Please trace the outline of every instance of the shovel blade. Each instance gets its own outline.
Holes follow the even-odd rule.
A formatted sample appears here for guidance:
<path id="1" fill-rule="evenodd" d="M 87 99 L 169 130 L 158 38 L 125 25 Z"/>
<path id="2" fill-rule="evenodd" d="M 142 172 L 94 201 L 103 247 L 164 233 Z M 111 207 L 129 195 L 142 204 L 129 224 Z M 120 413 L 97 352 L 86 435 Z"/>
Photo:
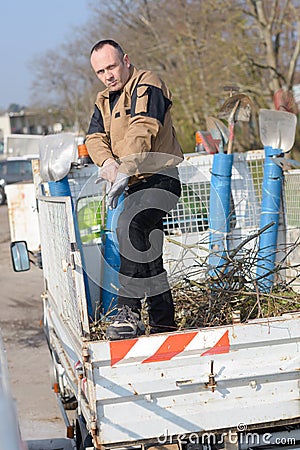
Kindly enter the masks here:
<path id="1" fill-rule="evenodd" d="M 219 141 L 214 139 L 209 131 L 198 131 L 199 137 L 200 137 L 204 147 L 205 151 L 209 154 L 214 154 L 218 152 L 218 149 Z"/>
<path id="2" fill-rule="evenodd" d="M 288 152 L 292 148 L 294 144 L 297 120 L 297 118 L 295 114 L 289 112 L 261 109 L 259 113 L 259 123 L 260 137 L 262 144 L 276 149 L 280 149 L 284 152 Z"/>
<path id="3" fill-rule="evenodd" d="M 298 114 L 298 106 L 296 102 L 292 91 L 287 90 L 283 88 L 281 88 L 275 92 L 274 95 L 273 99 L 275 108 L 275 110 L 282 111 L 290 112 L 291 113 Z"/>
<path id="4" fill-rule="evenodd" d="M 220 120 L 214 117 L 210 116 L 209 115 L 206 119 L 206 124 L 208 132 L 210 132 L 214 140 L 219 142 L 218 147 L 218 152 L 220 153 L 224 153 L 224 147 L 227 143 L 229 139 L 229 130 L 224 123 Z"/>
<path id="5" fill-rule="evenodd" d="M 245 94 L 235 94 L 227 99 L 221 108 L 219 114 L 218 113 L 219 118 L 228 120 L 237 102 L 239 103 L 234 115 L 234 122 L 240 121 L 249 122 L 251 115 L 252 104 L 252 100 Z"/>
<path id="6" fill-rule="evenodd" d="M 213 139 L 220 140 L 224 143 L 222 144 L 227 144 L 229 137 L 229 130 L 227 126 L 220 120 L 214 117 L 210 116 L 209 115 L 206 119 L 206 123 L 207 129 L 211 134 L 213 138 Z"/>

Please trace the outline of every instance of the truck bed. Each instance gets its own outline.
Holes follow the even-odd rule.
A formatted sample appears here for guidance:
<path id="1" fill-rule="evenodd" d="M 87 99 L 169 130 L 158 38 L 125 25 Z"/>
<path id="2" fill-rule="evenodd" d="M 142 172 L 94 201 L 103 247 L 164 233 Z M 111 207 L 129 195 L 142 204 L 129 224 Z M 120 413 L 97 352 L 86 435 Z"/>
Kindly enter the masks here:
<path id="1" fill-rule="evenodd" d="M 93 387 L 94 405 L 98 425 L 99 440 L 102 444 L 125 443 L 195 433 L 255 426 L 267 426 L 276 422 L 290 422 L 300 417 L 299 388 L 300 362 L 299 346 L 300 338 L 300 314 L 290 318 L 277 318 L 219 328 L 195 330 L 144 337 L 125 341 L 105 342 L 90 342 L 87 347 L 89 356 L 88 386 Z"/>
<path id="2" fill-rule="evenodd" d="M 39 209 L 43 264 L 45 281 L 44 310 L 44 319 L 51 350 L 57 354 L 69 386 L 78 402 L 78 409 L 94 439 L 96 448 L 106 448 L 181 443 L 193 436 L 215 435 L 232 430 L 240 432 L 300 424 L 299 384 L 300 360 L 300 312 L 218 327 L 185 330 L 172 333 L 143 336 L 135 339 L 119 341 L 90 340 L 90 315 L 88 310 L 80 250 L 73 221 L 74 210 L 71 199 L 39 196 Z M 97 243 L 86 247 L 94 249 L 97 260 L 102 255 Z"/>
<path id="3" fill-rule="evenodd" d="M 87 419 L 88 429 L 92 430 L 98 444 L 109 448 L 137 444 L 169 444 L 195 436 L 221 433 L 228 429 L 243 432 L 282 425 L 290 425 L 299 421 L 300 411 L 299 392 L 300 356 L 300 313 L 227 326 L 191 330 L 147 336 L 121 341 L 92 341 L 76 338 L 52 308 L 51 316 L 45 317 L 49 325 L 53 324 L 61 346 L 60 353 L 64 355 L 64 367 L 69 367 L 68 377 L 79 382 L 80 394 L 76 393 L 80 407 Z"/>

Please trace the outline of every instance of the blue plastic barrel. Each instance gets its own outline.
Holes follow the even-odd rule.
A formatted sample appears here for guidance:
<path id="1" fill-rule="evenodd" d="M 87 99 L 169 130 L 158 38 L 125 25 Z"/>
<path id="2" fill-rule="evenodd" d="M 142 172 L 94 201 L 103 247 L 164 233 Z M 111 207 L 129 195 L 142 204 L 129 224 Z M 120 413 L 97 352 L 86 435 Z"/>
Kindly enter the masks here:
<path id="1" fill-rule="evenodd" d="M 120 195 L 118 202 L 118 205 L 116 209 L 108 209 L 107 213 L 106 228 L 104 242 L 104 266 L 102 271 L 103 275 L 102 280 L 102 290 L 101 295 L 103 314 L 107 316 L 107 317 L 113 315 L 117 312 L 116 309 L 119 284 L 120 256 L 119 251 L 119 247 L 116 232 L 118 218 L 124 207 L 124 195 Z"/>
<path id="2" fill-rule="evenodd" d="M 260 229 L 274 222 L 275 223 L 261 234 L 259 240 L 259 247 L 257 259 L 257 268 L 256 272 L 257 280 L 257 284 L 260 292 L 269 292 L 274 282 L 274 273 L 276 256 L 279 221 L 281 201 L 283 174 L 282 168 L 275 163 L 272 157 L 280 155 L 283 152 L 279 149 L 274 149 L 271 147 L 265 147 L 265 155 L 261 210 L 260 221 Z"/>
<path id="3" fill-rule="evenodd" d="M 51 196 L 66 196 L 71 197 L 71 193 L 67 175 L 63 179 L 56 181 L 49 181 L 48 183 Z"/>
<path id="4" fill-rule="evenodd" d="M 230 230 L 230 222 L 231 204 L 230 200 L 231 196 L 231 180 L 233 160 L 233 155 L 231 154 L 218 153 L 214 155 L 211 178 L 209 216 L 209 263 L 210 269 L 209 274 L 213 276 L 217 275 L 226 261 L 226 256 L 228 249 L 227 235 Z"/>

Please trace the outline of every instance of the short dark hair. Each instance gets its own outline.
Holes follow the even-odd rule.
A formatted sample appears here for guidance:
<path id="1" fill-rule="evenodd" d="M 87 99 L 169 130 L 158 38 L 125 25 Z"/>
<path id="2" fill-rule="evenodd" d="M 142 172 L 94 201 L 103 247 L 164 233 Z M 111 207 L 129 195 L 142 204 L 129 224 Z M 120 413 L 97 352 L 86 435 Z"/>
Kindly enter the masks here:
<path id="1" fill-rule="evenodd" d="M 123 56 L 124 58 L 125 53 L 122 48 L 116 41 L 109 39 L 103 39 L 105 40 L 100 40 L 93 45 L 90 52 L 90 57 L 94 51 L 97 51 L 104 47 L 105 45 L 109 45 L 117 49 L 118 52 L 122 60 Z"/>

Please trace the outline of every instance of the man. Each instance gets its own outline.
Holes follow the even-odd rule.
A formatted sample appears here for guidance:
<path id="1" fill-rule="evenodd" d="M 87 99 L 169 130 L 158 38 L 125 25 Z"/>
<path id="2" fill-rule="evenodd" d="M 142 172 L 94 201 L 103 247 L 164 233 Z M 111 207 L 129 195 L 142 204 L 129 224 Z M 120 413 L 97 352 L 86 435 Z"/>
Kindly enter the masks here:
<path id="1" fill-rule="evenodd" d="M 144 333 L 144 329 L 141 319 L 141 301 L 146 298 L 149 316 L 150 333 L 156 333 L 177 330 L 174 318 L 174 307 L 166 272 L 163 267 L 162 251 L 163 243 L 163 217 L 175 207 L 181 192 L 177 166 L 183 159 L 182 151 L 173 129 L 170 112 L 171 104 L 171 95 L 164 82 L 151 71 L 136 69 L 118 43 L 112 40 L 102 40 L 95 44 L 91 51 L 91 65 L 98 78 L 107 87 L 97 97 L 86 140 L 88 151 L 95 164 L 100 165 L 100 177 L 112 183 L 107 199 L 109 207 L 116 208 L 121 194 L 125 193 L 124 208 L 119 217 L 117 225 L 117 235 L 120 253 L 120 285 L 117 304 L 118 310 L 113 322 L 108 326 L 106 336 L 112 340 L 133 338 Z"/>

